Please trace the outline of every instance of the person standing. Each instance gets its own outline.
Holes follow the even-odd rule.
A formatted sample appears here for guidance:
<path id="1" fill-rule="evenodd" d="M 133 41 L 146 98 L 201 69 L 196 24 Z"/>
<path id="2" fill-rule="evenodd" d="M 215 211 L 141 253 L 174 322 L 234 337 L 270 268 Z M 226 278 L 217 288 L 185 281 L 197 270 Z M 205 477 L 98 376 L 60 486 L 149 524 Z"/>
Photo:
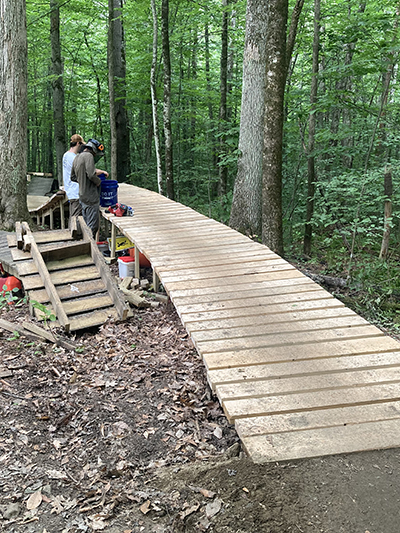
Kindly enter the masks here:
<path id="1" fill-rule="evenodd" d="M 70 221 L 72 216 L 78 216 L 82 214 L 82 209 L 79 200 L 79 184 L 71 181 L 71 171 L 73 162 L 76 156 L 84 144 L 83 138 L 77 134 L 71 135 L 70 144 L 70 149 L 64 153 L 62 161 L 63 167 L 63 183 L 65 192 L 69 201 L 69 213 Z"/>
<path id="2" fill-rule="evenodd" d="M 82 147 L 83 151 L 77 155 L 73 161 L 71 173 L 71 181 L 79 183 L 79 199 L 82 210 L 82 214 L 85 221 L 92 232 L 94 238 L 99 228 L 100 185 L 102 181 L 98 175 L 100 173 L 108 174 L 104 171 L 95 168 L 95 162 L 104 155 L 104 145 L 95 139 L 91 139 Z"/>

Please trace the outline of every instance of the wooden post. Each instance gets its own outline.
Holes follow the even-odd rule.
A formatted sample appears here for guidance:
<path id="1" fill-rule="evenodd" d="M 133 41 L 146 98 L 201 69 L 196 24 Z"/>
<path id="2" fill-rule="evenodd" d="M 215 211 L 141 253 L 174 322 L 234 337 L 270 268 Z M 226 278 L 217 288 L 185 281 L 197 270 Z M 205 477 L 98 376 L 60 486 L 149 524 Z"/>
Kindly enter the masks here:
<path id="1" fill-rule="evenodd" d="M 135 253 L 134 251 L 135 257 L 135 277 L 139 279 L 140 279 L 140 253 L 138 248 L 136 244 L 135 245 Z"/>
<path id="2" fill-rule="evenodd" d="M 159 289 L 159 287 L 160 281 L 158 276 L 155 270 L 153 268 L 153 289 L 155 293 L 158 293 Z"/>
<path id="3" fill-rule="evenodd" d="M 65 219 L 64 204 L 64 200 L 62 199 L 60 199 L 59 204 L 60 211 L 61 229 L 65 229 Z"/>
<path id="4" fill-rule="evenodd" d="M 23 249 L 23 240 L 22 227 L 21 222 L 17 221 L 15 224 L 17 246 L 17 248 L 21 250 Z"/>
<path id="5" fill-rule="evenodd" d="M 54 211 L 52 207 L 51 207 L 49 211 L 50 223 L 50 229 L 53 230 L 54 228 Z"/>
<path id="6" fill-rule="evenodd" d="M 111 243 L 110 258 L 111 260 L 115 260 L 116 256 L 116 227 L 112 222 L 110 219 L 111 229 Z"/>

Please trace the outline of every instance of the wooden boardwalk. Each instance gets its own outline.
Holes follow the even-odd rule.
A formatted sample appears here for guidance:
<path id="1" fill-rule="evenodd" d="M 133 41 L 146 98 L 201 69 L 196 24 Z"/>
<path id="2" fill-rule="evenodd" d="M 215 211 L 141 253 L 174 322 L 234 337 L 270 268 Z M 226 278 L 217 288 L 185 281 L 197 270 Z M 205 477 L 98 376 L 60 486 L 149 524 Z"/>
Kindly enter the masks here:
<path id="1" fill-rule="evenodd" d="M 255 462 L 277 461 L 400 446 L 400 344 L 370 324 L 266 247 L 213 220 L 155 193 L 129 185 L 119 184 L 119 201 L 133 207 L 135 211 L 134 217 L 112 218 L 112 222 L 147 256 L 171 299 L 205 364 L 210 385 L 217 395 L 230 422 L 234 423 L 245 449 Z"/>

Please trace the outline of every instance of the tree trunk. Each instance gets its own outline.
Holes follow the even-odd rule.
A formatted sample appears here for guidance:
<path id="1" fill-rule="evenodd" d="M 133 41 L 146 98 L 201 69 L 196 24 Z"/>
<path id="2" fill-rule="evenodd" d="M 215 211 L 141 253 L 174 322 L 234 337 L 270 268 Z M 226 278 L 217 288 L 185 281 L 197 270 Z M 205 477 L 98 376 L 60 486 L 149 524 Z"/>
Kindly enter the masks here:
<path id="1" fill-rule="evenodd" d="M 205 27 L 204 35 L 205 43 L 205 72 L 207 83 L 207 93 L 208 115 L 210 123 L 210 139 L 209 143 L 212 156 L 212 166 L 213 170 L 217 168 L 217 163 L 216 144 L 214 118 L 213 103 L 212 99 L 213 91 L 211 81 L 210 56 L 210 48 L 209 29 L 208 22 L 206 22 Z"/>
<path id="2" fill-rule="evenodd" d="M 167 198 L 174 199 L 173 162 L 173 145 L 171 119 L 171 70 L 170 55 L 169 32 L 169 0 L 162 0 L 162 46 L 163 54 L 164 76 L 164 97 L 163 116 L 165 143 L 165 177 Z"/>
<path id="3" fill-rule="evenodd" d="M 229 226 L 248 235 L 261 234 L 262 202 L 262 161 L 263 139 L 263 117 L 265 90 L 266 35 L 268 26 L 268 10 L 269 0 L 248 0 L 246 15 L 246 32 L 243 65 L 242 99 L 240 125 L 238 169 L 235 184 Z"/>
<path id="4" fill-rule="evenodd" d="M 392 173 L 392 168 L 388 166 L 385 170 L 384 181 L 384 193 L 386 198 L 384 208 L 384 230 L 379 258 L 379 259 L 384 260 L 386 259 L 388 254 L 389 248 L 390 232 L 391 228 L 392 212 L 392 200 L 391 200 L 393 192 Z"/>
<path id="5" fill-rule="evenodd" d="M 317 101 L 318 83 L 319 53 L 320 29 L 320 0 L 314 0 L 314 34 L 313 45 L 312 74 L 310 100 L 309 130 L 308 137 L 308 178 L 306 218 L 304 237 L 303 250 L 305 255 L 310 255 L 311 251 L 312 231 L 312 225 L 311 223 L 314 211 L 315 180 L 316 181 L 314 148 L 315 146 L 316 116 L 315 110 Z"/>
<path id="6" fill-rule="evenodd" d="M 101 86 L 101 82 L 92 53 L 92 48 L 87 38 L 87 34 L 84 34 L 84 38 L 90 60 L 96 82 L 96 94 L 97 104 L 96 119 L 94 131 L 94 137 L 99 137 L 102 141 L 104 138 L 103 126 L 102 119 L 102 109 Z M 105 160 L 107 157 L 107 153 L 105 153 Z"/>
<path id="7" fill-rule="evenodd" d="M 122 0 L 109 0 L 108 4 L 109 8 L 108 54 L 109 80 L 110 118 L 111 140 L 111 176 L 120 182 L 126 181 L 130 172 L 130 149 L 128 125 L 126 106 L 126 75 L 124 34 L 122 17 L 121 13 L 122 7 Z"/>
<path id="8" fill-rule="evenodd" d="M 283 108 L 286 73 L 286 32 L 288 12 L 288 0 L 270 0 L 269 11 L 269 26 L 266 45 L 267 53 L 266 99 L 264 115 L 263 183 L 262 196 L 263 205 L 262 214 L 262 242 L 275 252 L 283 254 L 282 201 L 282 154 L 283 132 Z"/>
<path id="9" fill-rule="evenodd" d="M 160 148 L 159 123 L 157 110 L 158 102 L 156 88 L 156 74 L 157 58 L 158 36 L 158 24 L 155 0 L 151 0 L 151 4 L 153 20 L 153 43 L 151 73 L 150 82 L 152 102 L 153 129 L 157 166 L 157 181 L 159 194 L 163 194 L 163 183 L 162 168 Z"/>
<path id="10" fill-rule="evenodd" d="M 2 103 L 0 107 L 0 227 L 7 230 L 14 229 L 15 220 L 29 220 L 26 197 L 27 117 L 27 41 L 25 0 L 0 0 L 0 91 Z"/>
<path id="11" fill-rule="evenodd" d="M 58 0 L 50 0 L 50 26 L 51 44 L 52 66 L 53 82 L 52 80 L 53 99 L 54 135 L 56 158 L 56 172 L 59 185 L 63 185 L 63 173 L 62 160 L 66 147 L 66 142 L 64 118 L 64 97 L 63 68 L 61 55 L 60 32 L 60 19 L 59 4 Z"/>
<path id="12" fill-rule="evenodd" d="M 265 36 L 268 32 L 268 12 L 269 0 L 248 0 L 246 16 L 246 34 L 243 67 L 242 101 L 239 146 L 238 171 L 235 184 L 230 223 L 231 227 L 248 234 L 255 234 L 260 235 L 262 230 L 262 169 L 264 126 L 264 119 L 263 114 L 265 95 L 266 59 L 267 58 Z M 305 0 L 297 0 L 291 16 L 291 22 L 286 49 L 286 77 L 293 50 L 299 20 Z"/>
<path id="13" fill-rule="evenodd" d="M 226 145 L 227 109 L 228 56 L 228 6 L 229 0 L 222 0 L 223 12 L 221 42 L 220 78 L 220 98 L 219 121 L 220 144 L 218 161 L 219 163 L 219 195 L 223 195 L 227 193 L 228 170 L 227 164 L 223 161 L 226 155 L 227 148 Z"/>

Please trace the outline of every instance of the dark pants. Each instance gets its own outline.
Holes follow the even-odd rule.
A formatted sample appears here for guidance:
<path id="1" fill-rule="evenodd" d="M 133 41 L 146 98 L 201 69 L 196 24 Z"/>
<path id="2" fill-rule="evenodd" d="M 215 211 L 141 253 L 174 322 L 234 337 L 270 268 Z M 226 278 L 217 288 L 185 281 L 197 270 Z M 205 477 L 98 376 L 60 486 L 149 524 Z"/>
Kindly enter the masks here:
<path id="1" fill-rule="evenodd" d="M 99 228 L 99 203 L 92 205 L 85 204 L 81 201 L 82 212 L 83 218 L 87 225 L 92 231 L 94 239 Z"/>

